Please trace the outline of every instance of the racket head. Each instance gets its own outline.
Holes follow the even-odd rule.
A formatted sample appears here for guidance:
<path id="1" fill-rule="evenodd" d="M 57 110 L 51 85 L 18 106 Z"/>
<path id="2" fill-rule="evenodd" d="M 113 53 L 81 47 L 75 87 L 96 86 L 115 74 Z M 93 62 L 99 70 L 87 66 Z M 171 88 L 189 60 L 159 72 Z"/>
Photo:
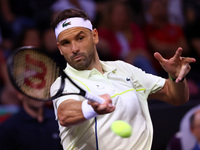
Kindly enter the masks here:
<path id="1" fill-rule="evenodd" d="M 58 97 L 62 94 L 64 87 L 65 82 L 63 78 L 62 77 L 60 87 L 59 89 L 55 95 L 51 97 L 50 94 L 50 90 L 51 86 L 54 82 L 62 73 L 61 67 L 47 54 L 36 48 L 32 46 L 23 46 L 25 47 L 20 47 L 14 50 L 10 53 L 8 58 L 7 61 L 7 65 L 9 77 L 11 81 L 11 82 L 16 89 L 23 94 L 33 99 L 43 101 L 49 101 L 54 99 Z"/>

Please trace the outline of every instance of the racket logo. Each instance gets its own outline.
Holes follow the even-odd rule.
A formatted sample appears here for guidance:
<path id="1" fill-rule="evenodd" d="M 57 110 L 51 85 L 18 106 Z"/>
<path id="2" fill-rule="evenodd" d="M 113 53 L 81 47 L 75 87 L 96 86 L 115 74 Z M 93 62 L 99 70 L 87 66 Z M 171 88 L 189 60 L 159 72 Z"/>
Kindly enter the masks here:
<path id="1" fill-rule="evenodd" d="M 47 69 L 44 63 L 41 61 L 31 58 L 30 54 L 26 54 L 25 57 L 25 77 L 24 82 L 28 87 L 36 89 L 41 89 L 45 87 L 46 83 L 45 77 L 47 73 Z"/>

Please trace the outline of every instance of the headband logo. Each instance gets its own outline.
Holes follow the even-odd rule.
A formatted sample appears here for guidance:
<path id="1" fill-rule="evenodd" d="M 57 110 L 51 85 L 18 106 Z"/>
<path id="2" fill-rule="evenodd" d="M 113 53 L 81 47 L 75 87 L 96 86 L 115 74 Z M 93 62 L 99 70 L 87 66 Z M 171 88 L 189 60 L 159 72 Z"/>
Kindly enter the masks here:
<path id="1" fill-rule="evenodd" d="M 67 22 L 66 24 L 66 20 L 62 25 L 62 27 L 67 27 L 65 26 L 71 25 L 71 22 Z"/>

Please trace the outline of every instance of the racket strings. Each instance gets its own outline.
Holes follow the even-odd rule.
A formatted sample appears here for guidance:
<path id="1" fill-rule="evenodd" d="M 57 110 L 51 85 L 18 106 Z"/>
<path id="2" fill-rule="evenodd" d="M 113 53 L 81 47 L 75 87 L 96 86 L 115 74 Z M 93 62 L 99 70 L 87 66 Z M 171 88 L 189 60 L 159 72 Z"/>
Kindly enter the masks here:
<path id="1" fill-rule="evenodd" d="M 53 59 L 50 58 L 42 53 L 30 49 L 30 50 L 19 51 L 14 57 L 13 64 L 13 77 L 17 85 L 20 89 L 22 91 L 27 95 L 33 97 L 37 99 L 46 99 L 50 98 L 50 88 L 52 84 L 56 79 L 59 75 L 60 70 L 57 66 Z"/>

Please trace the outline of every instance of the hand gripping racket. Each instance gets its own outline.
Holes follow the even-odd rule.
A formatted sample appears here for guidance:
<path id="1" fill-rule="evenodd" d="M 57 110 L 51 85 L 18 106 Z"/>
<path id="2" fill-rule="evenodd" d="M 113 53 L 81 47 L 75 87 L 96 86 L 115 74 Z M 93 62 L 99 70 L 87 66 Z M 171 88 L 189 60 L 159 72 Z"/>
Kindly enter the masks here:
<path id="1" fill-rule="evenodd" d="M 25 47 L 20 47 L 12 51 L 9 55 L 7 62 L 8 73 L 12 83 L 17 90 L 23 94 L 33 99 L 42 101 L 46 101 L 53 100 L 61 96 L 66 95 L 80 95 L 93 102 L 103 103 L 104 99 L 98 96 L 88 92 L 84 90 L 75 83 L 61 68 L 51 57 L 44 53 L 40 51 L 36 48 L 31 46 L 23 46 Z M 64 79 L 68 79 L 73 85 L 79 89 L 79 93 L 63 93 L 64 87 L 67 86 Z M 50 96 L 50 87 L 59 76 L 61 77 L 61 82 L 60 87 L 56 94 L 52 96 Z"/>

